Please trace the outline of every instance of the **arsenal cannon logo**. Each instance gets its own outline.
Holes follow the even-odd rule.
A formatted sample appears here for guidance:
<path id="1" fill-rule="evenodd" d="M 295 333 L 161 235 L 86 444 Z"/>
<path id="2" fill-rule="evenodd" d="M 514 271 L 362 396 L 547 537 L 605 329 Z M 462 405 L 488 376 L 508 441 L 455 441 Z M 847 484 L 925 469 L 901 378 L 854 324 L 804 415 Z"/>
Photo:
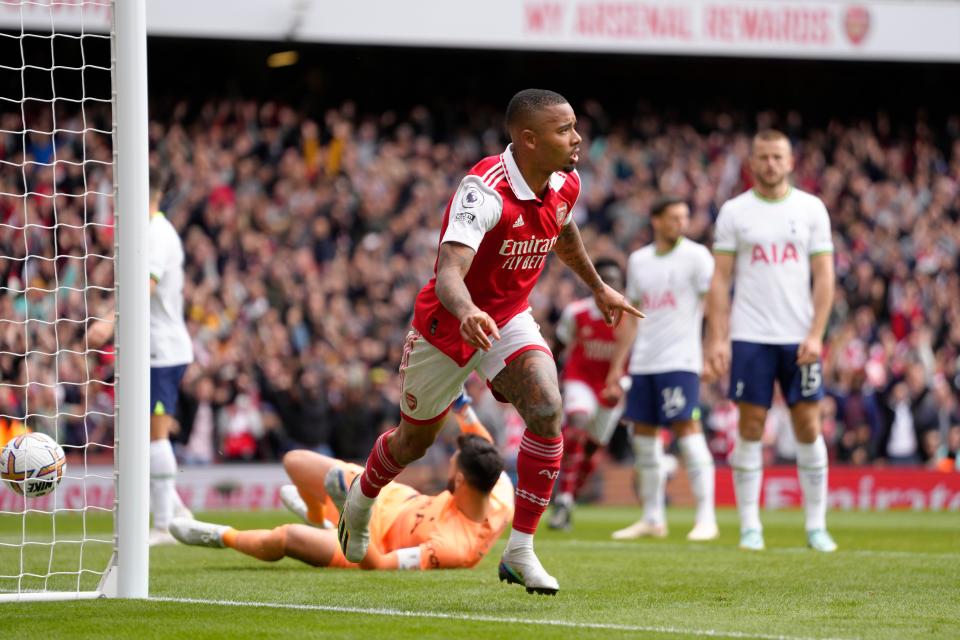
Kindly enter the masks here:
<path id="1" fill-rule="evenodd" d="M 848 8 L 845 12 L 843 22 L 846 35 L 853 45 L 860 45 L 866 37 L 869 31 L 871 18 L 869 11 L 866 7 L 854 5 Z"/>

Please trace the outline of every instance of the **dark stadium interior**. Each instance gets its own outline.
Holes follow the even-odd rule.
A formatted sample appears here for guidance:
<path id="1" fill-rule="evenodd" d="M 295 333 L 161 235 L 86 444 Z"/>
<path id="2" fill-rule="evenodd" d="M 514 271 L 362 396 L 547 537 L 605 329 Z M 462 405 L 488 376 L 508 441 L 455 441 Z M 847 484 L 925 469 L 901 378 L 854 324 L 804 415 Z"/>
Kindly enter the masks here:
<path id="1" fill-rule="evenodd" d="M 615 115 L 628 114 L 640 103 L 683 119 L 708 108 L 751 112 L 766 109 L 801 111 L 811 124 L 830 116 L 859 116 L 885 110 L 896 116 L 913 116 L 918 108 L 927 109 L 932 117 L 945 115 L 960 98 L 960 72 L 954 65 L 877 62 L 838 62 L 607 54 L 381 47 L 151 38 L 148 51 L 152 93 L 162 95 L 164 87 L 177 87 L 177 95 L 274 97 L 308 109 L 349 99 L 357 102 L 363 110 L 403 109 L 417 104 L 450 109 L 454 116 L 463 104 L 482 99 L 498 110 L 518 88 L 549 85 L 575 102 L 592 97 Z M 268 54 L 293 49 L 301 55 L 297 65 L 270 70 L 266 64 Z M 187 77 L 181 70 L 192 69 Z"/>
<path id="2" fill-rule="evenodd" d="M 498 110 L 517 89 L 528 86 L 552 86 L 576 103 L 589 98 L 599 100 L 612 115 L 630 115 L 638 109 L 653 109 L 681 121 L 706 110 L 725 110 L 749 113 L 767 109 L 800 111 L 808 124 L 822 123 L 827 117 L 869 116 L 883 110 L 897 120 L 915 115 L 920 109 L 933 120 L 948 115 L 960 99 L 960 72 L 955 65 L 930 63 L 750 59 L 557 52 L 447 49 L 192 39 L 152 37 L 147 45 L 152 100 L 188 95 L 195 101 L 216 97 L 250 97 L 279 99 L 309 111 L 352 99 L 363 111 L 400 110 L 422 103 L 455 121 L 464 104 L 477 102 L 479 95 L 490 108 Z M 58 65 L 75 66 L 83 63 L 77 39 L 58 39 L 53 49 Z M 23 51 L 32 65 L 43 66 L 52 49 L 48 39 L 26 38 Z M 27 73 L 28 95 L 37 96 L 50 89 L 50 72 L 34 70 Z M 58 71 L 55 79 L 60 96 L 80 91 L 80 72 Z M 270 53 L 295 50 L 300 58 L 295 65 L 278 68 L 266 66 Z M 6 60 L 20 59 L 19 40 L 0 37 L 0 55 Z M 84 80 L 92 87 L 109 81 L 108 73 L 87 70 Z M 84 42 L 93 58 L 98 47 L 108 49 L 110 41 L 88 36 Z M 4 70 L 0 85 L 18 86 L 20 73 Z"/>

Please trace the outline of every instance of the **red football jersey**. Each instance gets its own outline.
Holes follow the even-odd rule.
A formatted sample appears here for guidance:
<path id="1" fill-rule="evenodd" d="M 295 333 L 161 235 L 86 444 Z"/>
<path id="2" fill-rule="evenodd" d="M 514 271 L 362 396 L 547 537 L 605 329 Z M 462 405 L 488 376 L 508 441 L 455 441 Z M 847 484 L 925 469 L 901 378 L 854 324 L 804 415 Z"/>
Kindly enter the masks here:
<path id="1" fill-rule="evenodd" d="M 513 157 L 512 148 L 508 147 L 501 155 L 484 158 L 465 176 L 446 209 L 442 223 L 440 243 L 457 242 L 471 247 L 477 252 L 464 281 L 475 305 L 491 316 L 499 328 L 529 307 L 528 298 L 563 227 L 572 219 L 571 212 L 580 192 L 580 181 L 577 172 L 552 174 L 544 198 L 537 197 L 525 182 Z M 443 306 L 435 293 L 435 277 L 418 293 L 412 326 L 429 342 L 463 367 L 477 350 L 464 342 L 459 332 L 460 322 Z"/>
<path id="2" fill-rule="evenodd" d="M 607 325 L 593 298 L 589 297 L 573 302 L 565 308 L 556 328 L 556 336 L 561 342 L 572 346 L 565 361 L 562 376 L 563 381 L 576 380 L 584 383 L 592 388 L 601 404 L 605 406 L 614 406 L 616 402 L 610 403 L 603 400 L 601 396 L 610 367 L 616 342 L 614 328 Z"/>

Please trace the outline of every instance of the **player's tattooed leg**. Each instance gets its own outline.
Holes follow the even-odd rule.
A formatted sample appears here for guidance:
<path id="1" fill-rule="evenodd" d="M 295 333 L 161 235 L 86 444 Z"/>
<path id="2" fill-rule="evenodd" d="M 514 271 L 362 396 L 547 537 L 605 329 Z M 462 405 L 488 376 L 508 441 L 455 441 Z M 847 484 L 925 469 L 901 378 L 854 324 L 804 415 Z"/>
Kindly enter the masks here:
<path id="1" fill-rule="evenodd" d="M 530 430 L 538 436 L 550 438 L 559 437 L 562 421 L 562 403 L 555 363 L 551 357 L 539 350 L 532 350 L 523 353 L 507 365 L 494 379 L 492 383 L 494 389 L 514 405 Z"/>

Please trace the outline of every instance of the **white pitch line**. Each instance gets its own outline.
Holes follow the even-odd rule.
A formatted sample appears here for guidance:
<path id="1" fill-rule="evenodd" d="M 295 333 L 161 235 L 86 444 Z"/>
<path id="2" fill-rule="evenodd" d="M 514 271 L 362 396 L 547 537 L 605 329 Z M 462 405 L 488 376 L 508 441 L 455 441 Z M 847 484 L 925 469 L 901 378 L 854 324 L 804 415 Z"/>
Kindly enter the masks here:
<path id="1" fill-rule="evenodd" d="M 553 620 L 545 620 L 479 615 L 464 613 L 452 613 L 395 609 L 285 603 L 252 602 L 169 597 L 151 597 L 150 601 L 235 607 L 260 607 L 278 609 L 343 613 L 396 617 L 442 619 L 466 621 L 500 623 L 585 629 L 689 635 L 708 637 L 771 640 L 852 640 L 850 639 L 822 638 L 768 634 L 758 634 L 735 631 L 726 631 L 711 629 L 687 629 L 683 628 Z"/>
<path id="2" fill-rule="evenodd" d="M 649 542 L 649 543 L 626 541 L 566 540 L 544 540 L 536 542 L 539 546 L 546 547 L 551 545 L 564 546 L 575 546 L 579 548 L 618 549 L 622 550 L 639 549 L 647 551 L 664 550 L 693 551 L 724 551 L 740 553 L 738 547 L 718 545 L 714 543 L 691 543 L 687 544 L 677 543 Z M 881 557 L 915 559 L 935 559 L 952 560 L 960 558 L 960 553 L 942 552 L 920 552 L 893 550 L 877 550 L 841 548 L 837 553 L 841 555 L 853 555 L 871 557 Z M 771 554 L 785 554 L 812 553 L 810 549 L 803 547 L 768 548 L 762 553 Z"/>
<path id="3" fill-rule="evenodd" d="M 578 548 L 586 548 L 653 551 L 660 550 L 671 550 L 696 552 L 715 551 L 741 553 L 737 547 L 710 542 L 698 543 L 675 543 L 661 542 L 585 540 L 570 539 L 568 540 L 541 540 L 537 542 L 538 546 L 546 547 L 553 546 L 574 546 Z M 906 559 L 953 560 L 960 559 L 960 553 L 944 552 L 921 552 L 915 551 L 855 549 L 843 547 L 837 553 L 841 555 L 853 555 L 867 557 L 898 558 Z M 786 547 L 772 548 L 768 547 L 763 553 L 768 554 L 783 554 L 788 555 L 812 553 L 807 547 Z M 19 546 L 23 541 L 20 535 L 0 535 L 0 545 L 8 546 L 12 545 Z M 109 536 L 109 532 L 104 532 L 96 537 L 82 540 L 85 544 L 98 545 L 112 544 L 112 541 L 100 536 Z M 78 538 L 69 538 L 56 541 L 59 543 L 77 545 L 82 541 Z M 52 540 L 32 540 L 28 538 L 28 542 L 34 542 L 35 546 L 48 545 Z"/>

